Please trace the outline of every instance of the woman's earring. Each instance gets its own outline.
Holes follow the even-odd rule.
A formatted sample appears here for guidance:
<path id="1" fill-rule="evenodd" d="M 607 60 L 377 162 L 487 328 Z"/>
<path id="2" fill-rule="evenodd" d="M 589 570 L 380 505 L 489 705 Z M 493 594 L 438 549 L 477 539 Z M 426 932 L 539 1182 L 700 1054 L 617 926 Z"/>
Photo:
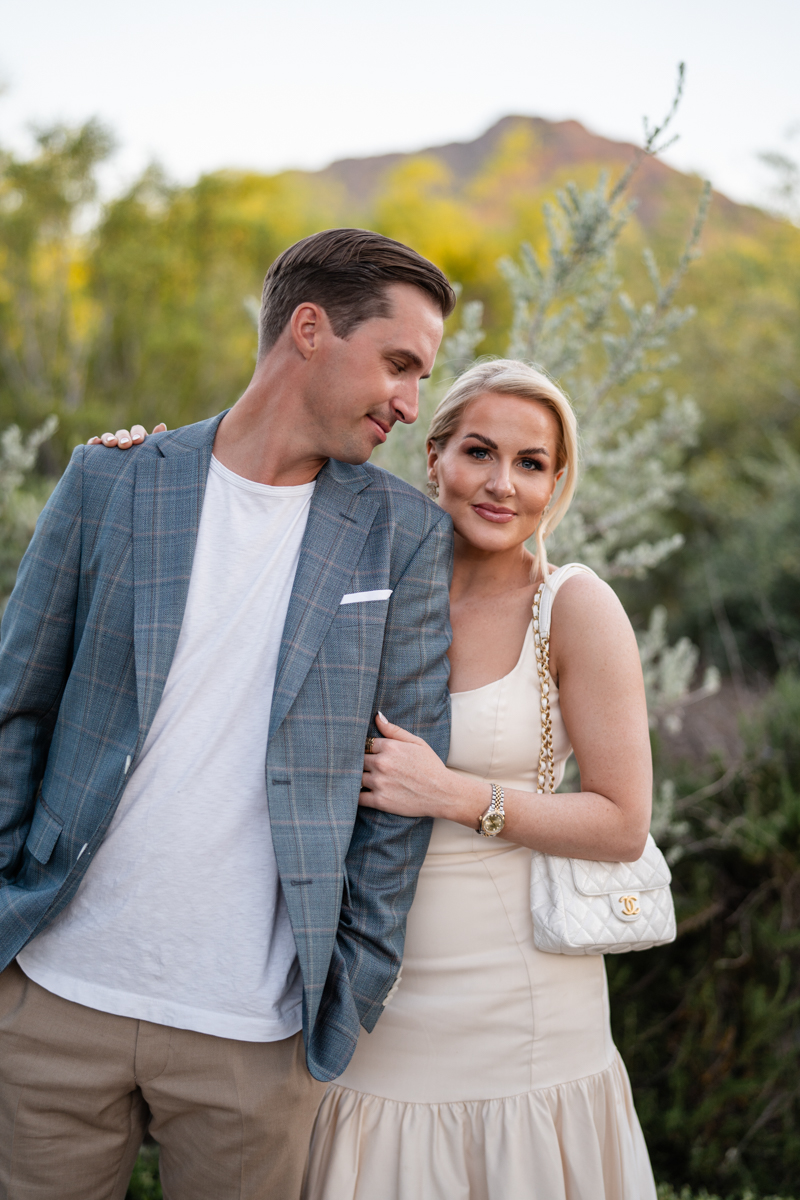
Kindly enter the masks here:
<path id="1" fill-rule="evenodd" d="M 439 490 L 438 481 L 434 478 L 429 478 L 427 485 L 427 489 L 428 495 L 435 500 L 439 497 Z"/>

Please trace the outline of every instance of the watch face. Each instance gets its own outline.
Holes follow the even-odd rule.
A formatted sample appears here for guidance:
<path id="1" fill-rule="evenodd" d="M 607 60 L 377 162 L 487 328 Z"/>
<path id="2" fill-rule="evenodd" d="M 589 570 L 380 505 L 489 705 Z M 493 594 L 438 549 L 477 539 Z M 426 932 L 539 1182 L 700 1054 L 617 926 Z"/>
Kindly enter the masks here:
<path id="1" fill-rule="evenodd" d="M 482 826 L 485 834 L 490 835 L 495 835 L 503 829 L 504 825 L 504 816 L 498 812 L 487 814 L 483 819 Z"/>

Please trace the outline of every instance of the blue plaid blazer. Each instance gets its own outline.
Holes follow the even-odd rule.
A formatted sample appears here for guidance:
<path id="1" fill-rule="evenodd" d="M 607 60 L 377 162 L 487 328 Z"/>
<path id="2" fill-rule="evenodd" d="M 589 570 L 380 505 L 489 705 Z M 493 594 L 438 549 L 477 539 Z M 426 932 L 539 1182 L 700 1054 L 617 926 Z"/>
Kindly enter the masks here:
<path id="1" fill-rule="evenodd" d="M 320 1080 L 340 1075 L 356 1044 L 360 1024 L 372 1029 L 401 963 L 406 919 L 429 838 L 430 823 L 357 808 L 364 742 L 376 710 L 426 739 L 443 759 L 449 745 L 448 596 L 453 541 L 449 518 L 417 491 L 379 468 L 329 461 L 317 478 L 282 640 L 266 747 L 265 771 L 273 840 L 302 970 L 304 1032 L 309 1069 Z M 158 708 L 182 623 L 217 418 L 148 439 L 143 447 L 125 454 L 79 446 L 39 520 L 3 620 L 0 641 L 0 969 L 71 900 L 108 827 Z M 339 605 L 344 594 L 392 588 L 390 601 Z"/>

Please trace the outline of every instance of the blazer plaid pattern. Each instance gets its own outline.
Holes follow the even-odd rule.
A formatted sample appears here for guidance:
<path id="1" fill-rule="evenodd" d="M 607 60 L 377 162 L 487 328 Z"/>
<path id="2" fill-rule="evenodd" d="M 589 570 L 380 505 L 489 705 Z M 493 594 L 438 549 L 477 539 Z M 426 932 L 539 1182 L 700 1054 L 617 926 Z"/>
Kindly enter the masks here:
<path id="1" fill-rule="evenodd" d="M 364 744 L 376 710 L 427 740 L 443 759 L 449 749 L 448 594 L 452 555 L 451 520 L 417 491 L 379 468 L 329 461 L 317 478 L 282 639 L 269 730 L 265 730 L 265 770 L 273 840 L 304 981 L 303 1023 L 309 1069 L 324 1081 L 341 1074 L 355 1048 L 359 1025 L 372 1029 L 401 964 L 406 919 L 430 835 L 430 823 L 358 808 Z M 0 969 L 73 898 L 108 827 L 158 708 L 183 618 L 213 440 L 220 417 L 151 438 L 127 455 L 95 447 L 79 447 L 41 516 L 3 619 L 0 637 Z M 389 600 L 341 605 L 344 594 L 390 589 Z"/>

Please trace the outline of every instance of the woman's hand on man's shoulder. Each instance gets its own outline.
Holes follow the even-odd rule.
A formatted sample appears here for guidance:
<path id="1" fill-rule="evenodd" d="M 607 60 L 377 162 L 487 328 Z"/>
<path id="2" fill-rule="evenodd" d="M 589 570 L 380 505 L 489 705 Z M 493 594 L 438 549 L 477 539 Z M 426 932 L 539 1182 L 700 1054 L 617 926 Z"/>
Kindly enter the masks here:
<path id="1" fill-rule="evenodd" d="M 100 436 L 95 436 L 87 440 L 87 445 L 101 445 L 107 448 L 117 448 L 121 450 L 127 450 L 144 442 L 148 435 L 146 429 L 140 425 L 133 425 L 130 431 L 126 429 L 119 429 L 114 433 L 107 432 Z M 155 426 L 152 431 L 153 434 L 166 431 L 167 427 L 163 422 Z"/>

